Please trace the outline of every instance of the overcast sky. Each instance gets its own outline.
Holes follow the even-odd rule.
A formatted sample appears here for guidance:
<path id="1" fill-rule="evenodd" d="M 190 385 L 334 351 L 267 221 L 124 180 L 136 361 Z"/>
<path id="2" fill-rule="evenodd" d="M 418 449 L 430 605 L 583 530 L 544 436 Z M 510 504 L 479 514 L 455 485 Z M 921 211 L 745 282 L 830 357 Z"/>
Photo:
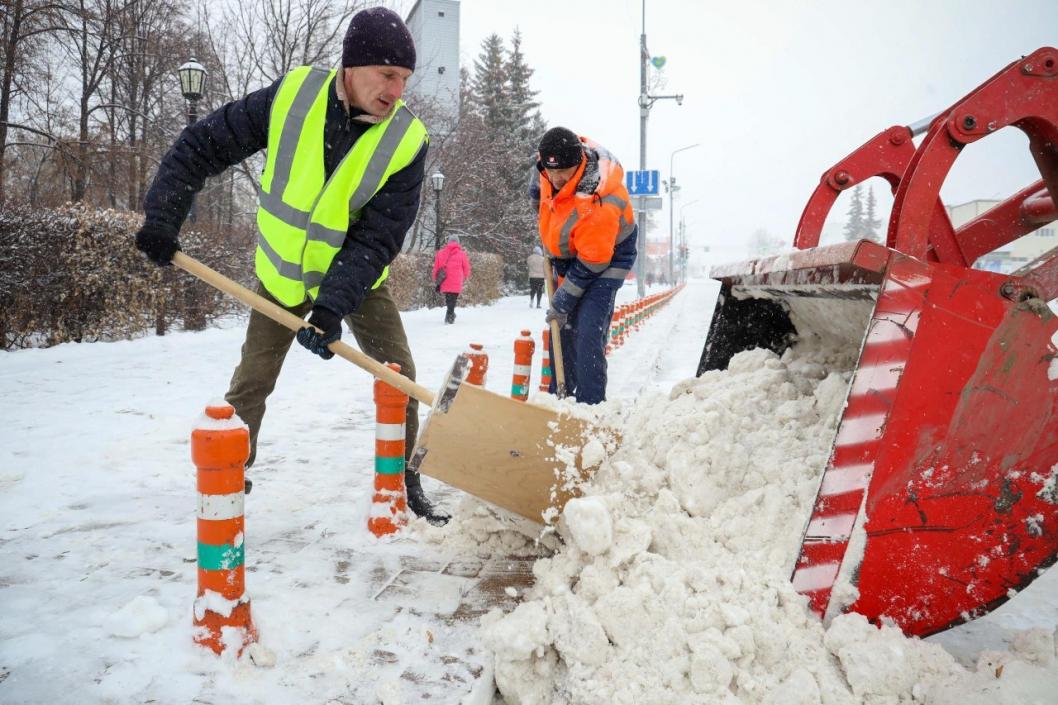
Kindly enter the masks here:
<path id="1" fill-rule="evenodd" d="M 666 56 L 663 93 L 685 94 L 682 107 L 670 100 L 656 102 L 648 123 L 648 167 L 668 175 L 671 151 L 697 142 L 701 146 L 675 156 L 675 175 L 682 189 L 683 210 L 693 242 L 739 255 L 750 234 L 761 226 L 790 244 L 803 206 L 823 171 L 879 131 L 893 124 L 906 124 L 946 108 L 1011 61 L 1042 46 L 1058 44 L 1058 0 L 869 1 L 709 2 L 646 0 L 646 32 L 650 54 Z M 616 153 L 627 170 L 639 167 L 639 121 L 636 100 L 639 90 L 638 45 L 641 28 L 641 0 L 533 0 L 518 3 L 492 0 L 461 0 L 461 61 L 470 66 L 484 37 L 493 31 L 507 39 L 518 26 L 546 121 L 594 138 Z M 948 203 L 1004 196 L 1039 178 L 1022 133 L 1007 129 L 965 150 L 941 194 Z M 848 204 L 839 200 L 828 229 L 839 229 Z M 887 183 L 871 180 L 886 210 L 891 202 Z M 667 237 L 668 211 L 650 237 Z"/>

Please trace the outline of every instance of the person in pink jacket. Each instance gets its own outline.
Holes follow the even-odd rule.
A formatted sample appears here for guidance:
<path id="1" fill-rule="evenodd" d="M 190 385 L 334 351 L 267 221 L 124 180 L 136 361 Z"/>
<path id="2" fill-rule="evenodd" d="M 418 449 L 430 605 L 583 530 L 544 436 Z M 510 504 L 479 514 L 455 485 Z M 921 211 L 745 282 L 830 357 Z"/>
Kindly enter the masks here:
<path id="1" fill-rule="evenodd" d="M 458 235 L 450 235 L 447 244 L 436 253 L 432 277 L 438 292 L 444 294 L 446 306 L 445 324 L 452 324 L 455 320 L 455 308 L 458 297 L 462 290 L 464 283 L 471 275 L 471 266 L 466 253 L 460 245 Z"/>

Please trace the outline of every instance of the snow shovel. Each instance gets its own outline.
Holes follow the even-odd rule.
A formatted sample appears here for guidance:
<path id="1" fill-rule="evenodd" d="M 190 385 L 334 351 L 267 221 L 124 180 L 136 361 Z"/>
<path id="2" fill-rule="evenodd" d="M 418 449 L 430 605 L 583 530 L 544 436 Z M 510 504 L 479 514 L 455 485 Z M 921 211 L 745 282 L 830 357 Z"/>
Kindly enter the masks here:
<path id="1" fill-rule="evenodd" d="M 461 353 L 449 372 L 436 404 L 423 424 L 409 467 L 467 492 L 479 498 L 538 523 L 546 523 L 557 516 L 569 499 L 579 494 L 578 485 L 590 476 L 581 463 L 581 450 L 590 434 L 600 435 L 600 430 L 581 419 L 557 413 L 551 409 L 501 396 L 466 381 L 470 358 Z M 602 437 L 617 438 L 611 431 L 604 431 Z"/>
<path id="2" fill-rule="evenodd" d="M 445 382 L 440 403 L 432 392 L 339 340 L 329 346 L 330 351 L 433 408 L 422 429 L 409 467 L 536 522 L 542 522 L 576 493 L 576 482 L 587 477 L 581 468 L 580 452 L 589 434 L 598 431 L 584 421 L 552 410 L 499 395 L 463 381 L 469 360 L 461 354 Z M 179 251 L 173 256 L 173 264 L 294 331 L 307 325 L 304 320 Z"/>
<path id="3" fill-rule="evenodd" d="M 1047 303 L 1058 299 L 1058 248 L 1013 276 L 973 268 L 974 262 L 1058 217 L 1058 50 L 1045 47 L 1005 68 L 933 121 L 920 146 L 895 169 L 889 145 L 906 151 L 912 128 L 891 128 L 825 173 L 821 188 L 847 189 L 874 175 L 889 178 L 896 192 L 886 245 L 864 240 L 821 247 L 798 236 L 792 253 L 716 268 L 711 275 L 723 283 L 698 371 L 725 369 L 732 355 L 756 346 L 779 352 L 812 337 L 859 355 L 792 576 L 793 585 L 820 617 L 853 610 L 880 624 L 891 619 L 909 635 L 926 636 L 985 613 L 1009 599 L 1058 559 L 1058 320 Z M 1023 131 L 1042 178 L 956 230 L 938 200 L 946 176 L 965 146 L 1009 126 Z M 809 211 L 801 219 L 826 217 Z"/>

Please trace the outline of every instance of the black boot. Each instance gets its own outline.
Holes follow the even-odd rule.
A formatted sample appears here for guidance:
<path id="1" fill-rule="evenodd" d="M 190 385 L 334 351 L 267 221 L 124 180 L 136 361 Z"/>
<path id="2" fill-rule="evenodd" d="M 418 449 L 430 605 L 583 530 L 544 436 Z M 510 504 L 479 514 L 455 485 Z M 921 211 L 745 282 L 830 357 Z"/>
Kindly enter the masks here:
<path id="1" fill-rule="evenodd" d="M 443 526 L 450 520 L 450 515 L 437 508 L 426 496 L 422 488 L 420 474 L 414 470 L 405 470 L 405 481 L 408 506 L 414 512 L 416 516 L 424 518 L 431 524 L 437 526 Z"/>

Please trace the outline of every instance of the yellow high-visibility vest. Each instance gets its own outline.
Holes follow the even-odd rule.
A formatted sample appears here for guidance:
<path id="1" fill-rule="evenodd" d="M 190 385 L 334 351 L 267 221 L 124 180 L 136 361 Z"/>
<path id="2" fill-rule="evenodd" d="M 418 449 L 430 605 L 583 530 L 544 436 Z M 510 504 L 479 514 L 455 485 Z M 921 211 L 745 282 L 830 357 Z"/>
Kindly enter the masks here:
<path id="1" fill-rule="evenodd" d="M 268 152 L 260 189 L 257 215 L 258 241 L 255 256 L 256 274 L 271 295 L 288 307 L 317 297 L 319 286 L 344 241 L 350 222 L 357 220 L 363 208 L 393 174 L 411 164 L 428 137 L 425 126 L 399 99 L 387 119 L 371 127 L 357 140 L 328 179 L 325 175 L 323 136 L 329 90 L 337 71 L 305 66 L 293 70 L 284 77 L 271 106 L 268 136 Z M 379 287 L 388 275 L 388 265 L 372 287 Z"/>

